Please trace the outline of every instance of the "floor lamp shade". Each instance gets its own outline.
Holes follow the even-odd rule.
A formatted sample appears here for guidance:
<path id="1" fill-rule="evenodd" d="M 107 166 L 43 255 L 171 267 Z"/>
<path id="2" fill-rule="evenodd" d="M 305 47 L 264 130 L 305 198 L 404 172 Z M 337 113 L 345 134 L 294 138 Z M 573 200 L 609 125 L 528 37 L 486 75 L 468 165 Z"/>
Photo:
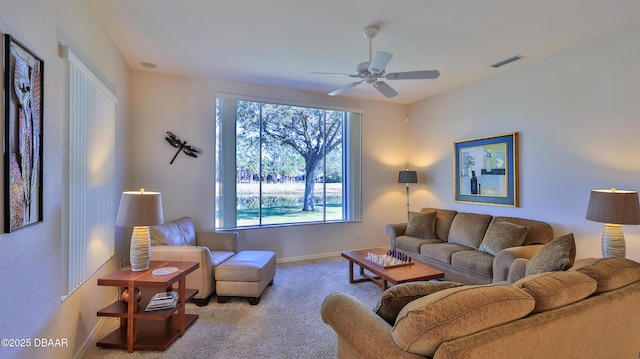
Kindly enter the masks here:
<path id="1" fill-rule="evenodd" d="M 407 209 L 407 221 L 409 218 L 409 210 L 410 206 L 409 199 L 409 184 L 413 184 L 418 183 L 417 178 L 417 172 L 415 171 L 411 171 L 407 170 L 405 171 L 399 171 L 398 182 L 398 183 L 402 183 L 406 184 Z"/>
<path id="2" fill-rule="evenodd" d="M 587 211 L 586 219 L 593 221 L 604 223 L 604 227 L 602 237 L 602 249 L 603 257 L 626 257 L 626 246 L 621 225 L 636 224 L 640 224 L 640 205 L 637 191 L 617 190 L 614 186 L 609 190 L 592 190 Z"/>
<path id="3" fill-rule="evenodd" d="M 399 183 L 403 183 L 408 184 L 413 183 L 417 183 L 417 172 L 415 171 L 411 171 L 407 170 L 405 171 L 399 171 L 398 182 Z"/>
<path id="4" fill-rule="evenodd" d="M 161 194 L 158 192 L 146 192 L 142 189 L 139 191 L 131 191 L 123 192 L 121 198 L 116 221 L 116 225 L 124 227 L 134 227 L 131 238 L 130 257 L 131 267 L 132 271 L 142 271 L 149 268 L 150 256 L 150 243 L 148 226 L 164 223 Z"/>

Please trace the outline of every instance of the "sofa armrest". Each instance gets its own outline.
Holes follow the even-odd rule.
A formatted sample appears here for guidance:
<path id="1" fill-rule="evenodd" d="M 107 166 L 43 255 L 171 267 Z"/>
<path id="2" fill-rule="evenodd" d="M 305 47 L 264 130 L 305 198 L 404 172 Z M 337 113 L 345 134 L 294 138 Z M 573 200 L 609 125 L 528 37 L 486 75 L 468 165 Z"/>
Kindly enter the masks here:
<path id="1" fill-rule="evenodd" d="M 183 246 L 161 245 L 153 245 L 151 248 L 151 260 L 168 261 L 181 261 L 198 262 L 199 266 L 195 271 L 186 276 L 186 288 L 193 289 L 198 289 L 198 293 L 194 298 L 206 298 L 214 291 L 214 285 L 213 268 L 211 260 L 211 254 L 209 248 L 202 246 Z"/>
<path id="2" fill-rule="evenodd" d="M 361 358 L 377 359 L 400 358 L 415 359 L 424 357 L 404 351 L 396 345 L 391 335 L 392 326 L 355 298 L 345 293 L 333 293 L 324 300 L 321 309 L 321 315 L 324 322 L 331 326 L 337 334 L 339 339 Z"/>
<path id="3" fill-rule="evenodd" d="M 506 248 L 498 252 L 494 260 L 493 267 L 493 283 L 504 281 L 507 281 L 509 277 L 509 272 L 513 262 L 517 258 L 531 259 L 544 245 L 542 244 L 537 244 L 535 245 L 530 245 Z"/>
<path id="4" fill-rule="evenodd" d="M 395 251 L 396 247 L 396 238 L 399 236 L 404 235 L 408 223 L 396 223 L 394 224 L 390 224 L 386 225 L 386 232 L 390 239 L 390 249 Z"/>
<path id="5" fill-rule="evenodd" d="M 207 231 L 197 231 L 196 234 L 196 242 L 198 246 L 204 246 L 208 247 L 212 251 L 225 251 L 237 253 L 238 232 L 229 232 Z"/>
<path id="6" fill-rule="evenodd" d="M 526 273 L 526 266 L 529 260 L 524 258 L 516 258 L 513 262 L 510 268 L 508 275 L 507 281 L 511 282 L 515 282 L 525 277 Z"/>

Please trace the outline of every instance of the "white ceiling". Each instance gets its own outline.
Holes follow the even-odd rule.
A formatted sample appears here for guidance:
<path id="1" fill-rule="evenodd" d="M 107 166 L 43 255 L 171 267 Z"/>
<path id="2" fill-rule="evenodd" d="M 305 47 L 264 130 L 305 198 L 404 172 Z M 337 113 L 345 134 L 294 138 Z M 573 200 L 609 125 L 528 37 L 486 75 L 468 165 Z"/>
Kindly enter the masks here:
<path id="1" fill-rule="evenodd" d="M 350 83 L 353 79 L 346 77 L 311 74 L 312 71 L 354 73 L 358 63 L 368 61 L 368 42 L 362 34 L 363 27 L 377 25 L 381 29 L 373 41 L 373 50 L 390 52 L 395 55 L 387 67 L 388 72 L 438 69 L 441 74 L 437 80 L 406 80 L 386 81 L 401 94 L 388 100 L 375 90 L 363 84 L 341 95 L 407 104 L 464 85 L 624 28 L 640 24 L 640 0 L 307 0 L 87 0 L 102 21 L 131 68 L 141 70 L 278 86 L 326 93 Z M 514 55 L 523 55 L 524 59 L 498 69 L 489 66 Z M 157 68 L 151 70 L 142 66 L 143 61 L 156 64 Z"/>

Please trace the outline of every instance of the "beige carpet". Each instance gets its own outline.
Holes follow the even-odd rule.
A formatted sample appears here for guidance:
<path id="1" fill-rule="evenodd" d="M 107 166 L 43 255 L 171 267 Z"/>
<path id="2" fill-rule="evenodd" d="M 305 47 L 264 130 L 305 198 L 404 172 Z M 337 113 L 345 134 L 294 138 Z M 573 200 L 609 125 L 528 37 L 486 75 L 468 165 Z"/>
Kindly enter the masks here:
<path id="1" fill-rule="evenodd" d="M 321 305 L 325 297 L 334 292 L 346 292 L 358 298 L 369 307 L 373 308 L 381 293 L 380 288 L 371 282 L 348 284 L 348 263 L 346 259 L 336 257 L 330 259 L 281 264 L 277 268 L 273 286 L 267 287 L 258 306 L 251 306 L 246 301 L 234 298 L 224 304 L 218 304 L 214 296 L 207 307 L 198 307 L 193 304 L 187 304 L 187 312 L 200 315 L 194 325 L 166 351 L 137 351 L 131 354 L 123 350 L 99 348 L 92 345 L 82 358 L 178 358 L 182 359 L 201 358 L 315 358 L 337 358 L 337 337 L 332 329 L 321 320 L 320 313 Z M 96 337 L 101 338 L 118 327 L 118 319 L 108 317 Z"/>

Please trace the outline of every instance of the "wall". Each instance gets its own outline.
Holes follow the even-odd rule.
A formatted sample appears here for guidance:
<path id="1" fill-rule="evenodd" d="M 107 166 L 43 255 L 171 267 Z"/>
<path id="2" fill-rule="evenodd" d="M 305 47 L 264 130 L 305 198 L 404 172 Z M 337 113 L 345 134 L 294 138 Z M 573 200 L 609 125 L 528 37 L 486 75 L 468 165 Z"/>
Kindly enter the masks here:
<path id="1" fill-rule="evenodd" d="M 640 62 L 640 28 L 636 27 L 601 38 L 552 56 L 533 62 L 515 63 L 495 76 L 460 89 L 410 105 L 410 162 L 428 181 L 421 191 L 416 191 L 412 201 L 422 206 L 435 206 L 465 211 L 535 218 L 551 223 L 557 235 L 574 232 L 579 257 L 601 256 L 600 239 L 603 225 L 585 219 L 590 190 L 598 188 L 640 189 L 640 120 Z M 456 203 L 453 199 L 453 141 L 514 132 L 520 132 L 520 208 L 514 208 Z M 627 243 L 627 257 L 640 261 L 640 226 L 623 226 Z"/>
<path id="2" fill-rule="evenodd" d="M 66 44 L 83 56 L 115 87 L 119 100 L 117 109 L 116 132 L 120 141 L 116 151 L 116 169 L 118 190 L 125 186 L 127 162 L 126 124 L 129 108 L 128 80 L 129 72 L 124 60 L 83 0 L 1 0 L 0 5 L 0 32 L 12 35 L 44 60 L 44 169 L 44 205 L 43 222 L 10 234 L 0 234 L 0 275 L 3 280 L 3 292 L 0 296 L 0 305 L 3 314 L 0 318 L 0 338 L 31 339 L 31 348 L 11 348 L 0 345 L 0 358 L 69 358 L 79 351 L 97 323 L 96 311 L 115 297 L 115 290 L 96 287 L 96 278 L 118 268 L 118 258 L 124 255 L 122 233 L 118 230 L 116 256 L 65 301 L 61 303 L 63 275 L 62 249 L 65 238 L 61 238 L 62 195 L 66 186 L 64 169 L 65 165 L 65 141 L 67 126 L 66 105 L 68 98 L 66 93 L 67 63 L 58 55 L 58 43 Z M 43 348 L 35 346 L 35 339 L 67 339 L 68 346 Z M 114 200 L 119 200 L 119 193 L 114 193 Z"/>
<path id="3" fill-rule="evenodd" d="M 197 229 L 213 228 L 214 214 L 214 184 L 215 92 L 275 99 L 283 99 L 312 104 L 321 104 L 364 109 L 363 122 L 363 222 L 352 223 L 321 224 L 246 230 L 240 230 L 240 249 L 272 249 L 281 260 L 310 258 L 339 252 L 349 249 L 388 245 L 383 226 L 390 221 L 400 221 L 404 218 L 404 187 L 397 184 L 397 171 L 406 166 L 406 106 L 375 102 L 369 108 L 369 102 L 277 88 L 222 81 L 157 74 L 152 72 L 134 71 L 132 75 L 132 101 L 135 105 L 132 112 L 132 188 L 143 187 L 162 192 L 165 220 L 175 219 L 181 216 L 193 216 Z M 174 132 L 178 137 L 202 149 L 204 153 L 196 159 L 180 154 L 173 164 L 168 164 L 176 151 L 164 139 L 166 131 Z M 361 231 L 361 238 L 356 237 Z"/>

